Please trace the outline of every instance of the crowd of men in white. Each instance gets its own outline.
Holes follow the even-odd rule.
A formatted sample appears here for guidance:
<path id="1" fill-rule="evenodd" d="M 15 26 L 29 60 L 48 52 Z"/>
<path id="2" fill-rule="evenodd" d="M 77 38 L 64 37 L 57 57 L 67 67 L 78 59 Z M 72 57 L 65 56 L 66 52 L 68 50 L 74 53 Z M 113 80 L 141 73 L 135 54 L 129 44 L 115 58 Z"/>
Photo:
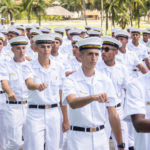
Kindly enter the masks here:
<path id="1" fill-rule="evenodd" d="M 103 36 L 103 28 L 85 26 L 85 29 L 79 29 L 75 27 L 66 26 L 65 28 L 57 27 L 53 33 L 49 27 L 40 27 L 37 25 L 13 25 L 8 28 L 4 27 L 3 20 L 0 29 L 0 122 L 0 150 L 20 150 L 21 147 L 24 150 L 109 150 L 109 141 L 111 136 L 113 140 L 116 150 L 150 150 L 150 61 L 150 29 L 141 30 L 137 28 L 127 28 L 127 31 L 117 28 L 112 30 L 112 36 Z M 141 33 L 143 37 L 140 37 Z"/>

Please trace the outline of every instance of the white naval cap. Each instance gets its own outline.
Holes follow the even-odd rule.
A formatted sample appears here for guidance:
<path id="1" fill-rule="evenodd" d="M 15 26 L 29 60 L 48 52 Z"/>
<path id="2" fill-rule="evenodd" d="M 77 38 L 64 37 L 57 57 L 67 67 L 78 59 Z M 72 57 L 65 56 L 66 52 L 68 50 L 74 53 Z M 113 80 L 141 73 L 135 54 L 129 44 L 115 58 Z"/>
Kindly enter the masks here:
<path id="1" fill-rule="evenodd" d="M 114 33 L 119 30 L 121 30 L 121 28 L 114 28 L 110 31 L 112 31 L 112 33 Z"/>
<path id="2" fill-rule="evenodd" d="M 86 38 L 81 40 L 76 43 L 76 44 L 78 47 L 80 51 L 90 49 L 96 49 L 100 50 L 100 48 L 102 44 L 102 39 L 97 37 L 88 37 L 90 38 Z"/>
<path id="3" fill-rule="evenodd" d="M 43 33 L 50 33 L 50 30 L 46 28 L 42 28 L 39 30 Z"/>
<path id="4" fill-rule="evenodd" d="M 90 31 L 87 31 L 87 33 L 90 37 L 93 36 L 97 36 L 98 37 L 101 33 L 102 32 L 92 30 L 88 30 Z"/>
<path id="5" fill-rule="evenodd" d="M 144 29 L 146 30 L 142 30 L 142 33 L 145 34 L 150 34 L 150 30 Z"/>
<path id="6" fill-rule="evenodd" d="M 30 34 L 33 35 L 37 35 L 41 34 L 41 31 L 35 28 L 34 28 L 30 30 Z"/>
<path id="7" fill-rule="evenodd" d="M 11 23 L 15 23 L 14 19 L 13 21 L 12 19 Z"/>
<path id="8" fill-rule="evenodd" d="M 131 28 L 130 32 L 132 33 L 136 33 L 140 34 L 141 32 L 142 31 L 138 28 Z"/>
<path id="9" fill-rule="evenodd" d="M 81 30 L 76 28 L 69 30 L 69 32 L 68 32 L 71 36 L 80 35 L 81 34 Z"/>
<path id="10" fill-rule="evenodd" d="M 19 30 L 18 31 L 15 27 L 11 27 L 9 28 L 8 29 L 8 33 L 10 33 L 20 35 L 21 34 Z"/>
<path id="11" fill-rule="evenodd" d="M 47 26 L 42 27 L 49 30 L 50 33 L 51 29 L 51 28 Z"/>
<path id="12" fill-rule="evenodd" d="M 25 29 L 26 27 L 26 30 L 31 30 L 33 27 L 30 25 L 26 25 Z"/>
<path id="13" fill-rule="evenodd" d="M 146 28 L 146 30 L 150 31 L 150 28 Z"/>
<path id="14" fill-rule="evenodd" d="M 88 25 L 85 25 L 85 29 L 91 29 L 92 27 Z"/>
<path id="15" fill-rule="evenodd" d="M 122 45 L 122 43 L 116 39 L 113 38 L 109 36 L 104 36 L 102 37 L 103 43 L 103 45 L 108 45 L 116 47 L 117 49 L 121 47 Z"/>
<path id="16" fill-rule="evenodd" d="M 54 28 L 54 31 L 57 33 L 64 34 L 65 30 L 65 29 L 61 27 L 58 27 Z"/>
<path id="17" fill-rule="evenodd" d="M 119 30 L 115 32 L 115 37 L 123 37 L 128 39 L 130 36 L 130 35 L 127 31 L 121 30 Z"/>
<path id="18" fill-rule="evenodd" d="M 0 30 L 0 33 L 4 33 L 2 34 L 7 35 L 8 32 L 7 29 L 4 28 Z"/>
<path id="19" fill-rule="evenodd" d="M 97 31 L 102 33 L 103 31 L 103 29 L 98 27 L 93 27 L 92 30 Z"/>
<path id="20" fill-rule="evenodd" d="M 1 18 L 1 20 L 5 20 L 5 18 Z"/>
<path id="21" fill-rule="evenodd" d="M 77 36 L 73 36 L 72 39 L 72 44 L 75 44 L 80 41 L 84 39 L 82 38 L 81 37 L 76 35 Z"/>
<path id="22" fill-rule="evenodd" d="M 126 30 L 130 30 L 134 27 L 127 27 Z"/>
<path id="23" fill-rule="evenodd" d="M 37 29 L 40 29 L 40 26 L 37 24 L 33 24 L 32 26 Z"/>
<path id="24" fill-rule="evenodd" d="M 15 37 L 10 40 L 9 39 L 9 43 L 12 45 L 10 46 L 23 45 L 27 45 L 28 43 L 28 39 L 24 36 L 19 36 Z"/>
<path id="25" fill-rule="evenodd" d="M 5 39 L 5 35 L 1 33 L 0 34 L 0 40 L 4 41 Z"/>
<path id="26" fill-rule="evenodd" d="M 33 41 L 34 40 L 36 44 L 52 44 L 53 40 L 54 42 L 54 37 L 49 34 L 43 34 L 39 35 L 35 35 L 37 36 L 33 37 Z"/>
<path id="27" fill-rule="evenodd" d="M 14 26 L 14 27 L 19 30 L 23 30 L 24 32 L 25 28 L 25 27 L 21 25 L 18 25 Z"/>
<path id="28" fill-rule="evenodd" d="M 81 31 L 81 33 L 86 33 L 88 31 L 85 29 L 80 29 Z"/>
<path id="29" fill-rule="evenodd" d="M 63 38 L 61 34 L 57 33 L 51 33 L 53 34 L 49 34 L 54 37 L 55 40 L 60 40 L 58 41 L 62 42 Z"/>
<path id="30" fill-rule="evenodd" d="M 69 26 L 66 26 L 65 28 L 66 32 L 67 30 L 71 30 L 73 28 Z"/>

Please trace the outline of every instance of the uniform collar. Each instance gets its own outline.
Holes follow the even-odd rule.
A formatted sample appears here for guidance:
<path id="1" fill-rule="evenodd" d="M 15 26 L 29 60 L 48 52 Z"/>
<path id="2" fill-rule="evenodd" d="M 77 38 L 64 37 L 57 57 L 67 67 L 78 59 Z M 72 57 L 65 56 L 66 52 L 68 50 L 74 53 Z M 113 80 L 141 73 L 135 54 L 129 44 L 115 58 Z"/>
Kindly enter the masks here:
<path id="1" fill-rule="evenodd" d="M 32 66 L 33 64 L 33 68 L 36 68 L 42 70 L 44 69 L 41 65 L 38 60 L 38 58 L 33 62 Z M 50 61 L 50 65 L 48 69 L 48 70 L 51 69 L 55 69 L 56 68 L 53 60 L 51 58 Z"/>
<path id="2" fill-rule="evenodd" d="M 82 67 L 80 67 L 80 69 L 78 71 L 76 79 L 78 81 L 86 81 L 86 77 L 83 72 Z M 101 76 L 100 72 L 99 72 L 95 69 L 94 79 L 93 80 L 93 84 L 97 82 L 97 80 L 103 80 L 103 78 Z"/>

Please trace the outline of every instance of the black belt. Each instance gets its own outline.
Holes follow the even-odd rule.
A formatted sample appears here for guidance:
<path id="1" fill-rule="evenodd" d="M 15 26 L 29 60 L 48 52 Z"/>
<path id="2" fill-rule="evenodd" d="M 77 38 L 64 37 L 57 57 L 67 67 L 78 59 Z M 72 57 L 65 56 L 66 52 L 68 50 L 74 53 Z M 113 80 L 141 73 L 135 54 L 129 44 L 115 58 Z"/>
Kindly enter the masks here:
<path id="1" fill-rule="evenodd" d="M 29 105 L 29 108 L 33 108 L 42 109 L 47 109 L 51 108 L 58 107 L 58 104 L 53 104 L 51 105 Z"/>
<path id="2" fill-rule="evenodd" d="M 27 101 L 6 101 L 7 104 L 27 104 Z"/>
<path id="3" fill-rule="evenodd" d="M 117 103 L 119 104 L 115 105 L 115 109 L 116 108 L 121 106 L 121 103 Z"/>
<path id="4" fill-rule="evenodd" d="M 137 69 L 133 69 L 133 71 L 137 71 L 136 72 L 141 70 Z"/>
<path id="5" fill-rule="evenodd" d="M 5 93 L 5 91 L 0 91 L 0 95 L 1 94 Z"/>
<path id="6" fill-rule="evenodd" d="M 99 126 L 94 128 L 87 128 L 75 126 L 71 126 L 70 129 L 71 130 L 75 131 L 88 132 L 94 132 L 104 129 L 104 125 Z"/>

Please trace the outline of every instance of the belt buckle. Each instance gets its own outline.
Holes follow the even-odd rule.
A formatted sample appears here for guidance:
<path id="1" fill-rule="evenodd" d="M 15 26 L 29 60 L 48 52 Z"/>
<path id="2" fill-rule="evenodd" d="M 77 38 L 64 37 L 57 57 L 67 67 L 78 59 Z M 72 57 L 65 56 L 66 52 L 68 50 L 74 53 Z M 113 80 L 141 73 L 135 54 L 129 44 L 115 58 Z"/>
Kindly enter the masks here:
<path id="1" fill-rule="evenodd" d="M 26 104 L 26 101 L 21 101 L 21 104 Z"/>
<path id="2" fill-rule="evenodd" d="M 149 101 L 145 104 L 150 105 L 150 101 Z"/>
<path id="3" fill-rule="evenodd" d="M 48 109 L 52 107 L 49 105 L 45 105 L 45 109 Z"/>
<path id="4" fill-rule="evenodd" d="M 96 128 L 90 128 L 90 132 L 96 132 L 97 131 Z"/>

